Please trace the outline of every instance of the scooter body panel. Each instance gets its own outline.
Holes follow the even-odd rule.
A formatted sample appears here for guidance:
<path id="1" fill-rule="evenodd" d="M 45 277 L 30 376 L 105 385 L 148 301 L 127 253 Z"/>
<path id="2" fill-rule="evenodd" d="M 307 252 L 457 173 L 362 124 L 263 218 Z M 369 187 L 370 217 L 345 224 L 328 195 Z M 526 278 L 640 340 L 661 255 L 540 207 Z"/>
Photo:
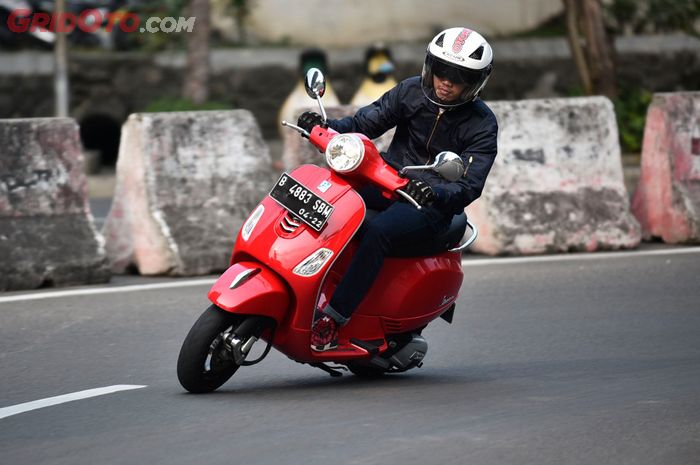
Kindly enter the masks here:
<path id="1" fill-rule="evenodd" d="M 208 296 L 211 302 L 226 311 L 239 314 L 258 315 L 274 318 L 278 325 L 282 324 L 285 317 L 288 313 L 290 298 L 289 290 L 283 281 L 271 270 L 260 263 L 252 262 L 242 262 L 234 264 L 225 272 L 219 278 L 209 291 Z"/>
<path id="2" fill-rule="evenodd" d="M 374 286 L 356 311 L 357 315 L 376 316 L 381 318 L 384 331 L 388 334 L 407 332 L 424 326 L 447 310 L 457 299 L 463 279 L 463 274 L 460 254 L 447 252 L 435 257 L 407 258 L 391 258 L 386 260 Z"/>
<path id="3" fill-rule="evenodd" d="M 352 240 L 364 220 L 365 204 L 353 187 L 362 185 L 370 179 L 383 179 L 382 188 L 388 192 L 407 182 L 383 163 L 377 153 L 371 153 L 361 172 L 342 177 L 331 170 L 313 165 L 303 165 L 288 174 L 294 179 L 334 206 L 334 210 L 323 229 L 317 232 L 291 215 L 282 205 L 268 195 L 260 204 L 265 210 L 248 237 L 243 237 L 242 229 L 237 238 L 231 260 L 232 266 L 214 287 L 222 291 L 217 301 L 227 304 L 226 310 L 239 313 L 256 313 L 274 318 L 278 324 L 274 334 L 273 345 L 292 359 L 302 362 L 344 361 L 370 357 L 368 351 L 351 343 L 353 339 L 378 342 L 380 354 L 387 349 L 385 335 L 410 331 L 424 326 L 448 309 L 456 299 L 463 278 L 459 254 L 446 252 L 436 257 L 387 259 L 372 289 L 347 325 L 339 330 L 339 349 L 325 352 L 315 352 L 310 349 L 310 329 L 315 311 L 326 304 L 349 264 L 357 245 Z M 294 272 L 295 267 L 321 248 L 332 251 L 332 257 L 312 276 L 300 276 Z M 251 266 L 255 265 L 270 272 L 241 286 L 240 293 L 228 293 L 225 288 L 240 270 L 236 266 Z M 288 301 L 284 301 L 279 291 L 271 294 L 261 286 L 264 280 L 274 281 L 272 287 L 278 291 L 282 285 L 288 294 Z M 312 138 L 328 140 L 334 135 L 317 127 Z M 241 298 L 244 292 L 262 292 L 266 297 L 257 300 L 251 297 Z M 361 136 L 367 147 L 376 151 L 370 141 Z M 269 303 L 265 299 L 274 300 L 272 308 L 262 308 Z M 299 226 L 291 226 L 290 219 Z"/>
<path id="4" fill-rule="evenodd" d="M 386 258 L 381 271 L 369 293 L 361 303 L 346 327 L 342 328 L 340 335 L 347 334 L 348 339 L 374 340 L 384 335 L 406 332 L 423 327 L 446 311 L 457 299 L 463 279 L 460 254 L 446 252 L 438 256 L 407 258 Z M 334 265 L 324 283 L 319 301 L 319 307 L 323 307 L 329 300 L 348 267 L 354 253 L 355 244 L 352 244 Z"/>
<path id="5" fill-rule="evenodd" d="M 288 316 L 281 316 L 276 309 L 270 314 L 278 323 L 273 342 L 276 348 L 299 362 L 338 361 L 370 357 L 366 350 L 352 344 L 351 340 L 384 341 L 387 334 L 406 332 L 424 326 L 448 309 L 457 297 L 463 279 L 459 254 L 447 252 L 437 257 L 387 259 L 373 288 L 353 316 L 349 324 L 340 330 L 340 348 L 327 352 L 313 352 L 309 345 L 310 332 L 314 311 L 327 303 L 350 262 L 357 245 L 352 240 L 364 220 L 365 206 L 361 198 L 348 182 L 330 170 L 312 165 L 303 165 L 289 174 L 335 208 L 323 230 L 319 233 L 304 224 L 289 232 L 288 211 L 268 195 L 261 203 L 265 210 L 248 239 L 239 234 L 232 257 L 232 264 L 242 261 L 259 262 L 268 267 L 286 284 L 290 294 Z M 293 269 L 321 247 L 331 250 L 334 256 L 313 276 L 298 276 Z M 386 344 L 381 344 L 380 353 L 387 349 Z M 325 192 L 318 189 L 323 183 Z"/>
<path id="6" fill-rule="evenodd" d="M 232 255 L 232 263 L 247 262 L 259 262 L 273 271 L 286 283 L 290 293 L 289 319 L 277 327 L 273 343 L 279 350 L 296 359 L 295 354 L 304 353 L 304 358 L 308 358 L 309 348 L 309 332 L 321 285 L 328 271 L 360 227 L 365 215 L 364 202 L 350 184 L 330 170 L 311 165 L 305 165 L 292 171 L 290 176 L 320 197 L 333 205 L 334 209 L 323 229 L 319 233 L 297 220 L 298 227 L 290 227 L 290 213 L 269 195 L 261 203 L 264 211 L 257 224 L 246 240 L 240 232 Z M 311 276 L 301 276 L 293 271 L 296 267 L 321 248 L 329 249 L 332 254 L 327 263 Z"/>

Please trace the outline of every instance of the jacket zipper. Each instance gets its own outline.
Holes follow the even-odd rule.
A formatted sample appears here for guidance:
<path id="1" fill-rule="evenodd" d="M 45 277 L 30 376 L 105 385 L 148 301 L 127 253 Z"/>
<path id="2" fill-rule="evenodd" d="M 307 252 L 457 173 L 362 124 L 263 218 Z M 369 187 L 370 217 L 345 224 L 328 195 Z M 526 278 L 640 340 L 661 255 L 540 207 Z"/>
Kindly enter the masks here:
<path id="1" fill-rule="evenodd" d="M 429 164 L 432 157 L 431 158 L 430 151 L 430 144 L 434 135 L 434 133 L 441 117 L 445 111 L 445 109 L 443 108 L 439 108 L 438 111 L 433 127 L 426 145 L 426 149 L 428 154 L 428 159 L 426 163 L 427 164 Z"/>

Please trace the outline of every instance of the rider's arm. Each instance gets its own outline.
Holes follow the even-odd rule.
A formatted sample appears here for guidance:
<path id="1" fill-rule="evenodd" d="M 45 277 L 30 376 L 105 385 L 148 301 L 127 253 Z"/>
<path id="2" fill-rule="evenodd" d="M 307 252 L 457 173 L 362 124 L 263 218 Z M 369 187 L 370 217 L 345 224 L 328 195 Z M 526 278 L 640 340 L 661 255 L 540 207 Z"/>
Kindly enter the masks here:
<path id="1" fill-rule="evenodd" d="M 455 214 L 460 212 L 481 195 L 486 179 L 495 159 L 497 151 L 497 139 L 498 127 L 495 117 L 484 119 L 481 126 L 475 132 L 466 149 L 460 154 L 468 167 L 466 176 L 455 182 L 437 185 L 433 188 L 437 198 L 435 203 L 435 207 Z"/>
<path id="2" fill-rule="evenodd" d="M 358 110 L 355 115 L 346 117 L 336 120 L 328 120 L 329 126 L 340 133 L 356 132 L 361 133 L 372 139 L 377 138 L 393 127 L 396 126 L 400 119 L 400 113 L 401 97 L 404 87 L 403 82 L 399 84 L 387 92 L 375 102 Z"/>

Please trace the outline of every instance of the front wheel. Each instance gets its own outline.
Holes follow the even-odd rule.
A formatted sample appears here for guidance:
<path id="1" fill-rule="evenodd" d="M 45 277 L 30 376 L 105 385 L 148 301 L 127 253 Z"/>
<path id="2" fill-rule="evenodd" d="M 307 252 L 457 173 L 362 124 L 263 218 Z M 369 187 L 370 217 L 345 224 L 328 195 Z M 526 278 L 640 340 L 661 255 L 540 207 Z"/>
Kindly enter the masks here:
<path id="1" fill-rule="evenodd" d="M 243 321 L 242 317 L 227 312 L 212 304 L 199 318 L 190 330 L 183 343 L 177 362 L 177 373 L 179 381 L 186 390 L 193 393 L 204 393 L 213 391 L 225 383 L 238 369 L 240 365 L 236 363 L 232 354 L 226 347 L 223 336 L 237 327 Z"/>

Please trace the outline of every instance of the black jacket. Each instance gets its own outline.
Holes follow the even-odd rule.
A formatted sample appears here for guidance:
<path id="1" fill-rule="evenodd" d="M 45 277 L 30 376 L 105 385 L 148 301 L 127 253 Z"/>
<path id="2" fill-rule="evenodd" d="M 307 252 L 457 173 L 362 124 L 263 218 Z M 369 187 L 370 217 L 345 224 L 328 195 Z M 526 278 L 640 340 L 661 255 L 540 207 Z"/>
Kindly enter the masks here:
<path id="1" fill-rule="evenodd" d="M 480 196 L 497 152 L 497 136 L 498 128 L 495 116 L 485 103 L 480 99 L 440 112 L 440 108 L 426 98 L 422 91 L 419 77 L 412 77 L 401 82 L 375 102 L 359 110 L 354 116 L 329 121 L 329 126 L 341 133 L 358 132 L 375 139 L 396 125 L 396 131 L 389 148 L 384 157 L 387 163 L 397 169 L 407 166 L 431 163 L 437 153 L 444 151 L 452 151 L 461 155 L 467 168 L 467 175 L 455 182 L 448 182 L 433 171 L 411 172 L 408 177 L 426 182 L 433 187 L 437 199 L 434 206 L 445 213 L 457 214 Z"/>

